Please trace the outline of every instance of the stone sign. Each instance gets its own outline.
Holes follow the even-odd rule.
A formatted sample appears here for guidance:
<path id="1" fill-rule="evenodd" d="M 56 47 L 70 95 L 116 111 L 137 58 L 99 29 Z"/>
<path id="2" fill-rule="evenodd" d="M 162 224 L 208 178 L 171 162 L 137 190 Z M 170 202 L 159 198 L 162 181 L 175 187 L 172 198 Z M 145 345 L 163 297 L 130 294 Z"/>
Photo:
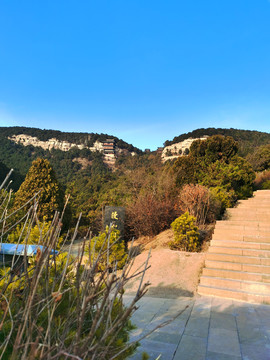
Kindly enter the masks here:
<path id="1" fill-rule="evenodd" d="M 112 225 L 120 231 L 120 236 L 123 237 L 124 235 L 125 214 L 125 208 L 123 207 L 109 206 L 105 206 L 104 221 L 104 227 L 105 229 L 107 225 L 109 227 Z"/>

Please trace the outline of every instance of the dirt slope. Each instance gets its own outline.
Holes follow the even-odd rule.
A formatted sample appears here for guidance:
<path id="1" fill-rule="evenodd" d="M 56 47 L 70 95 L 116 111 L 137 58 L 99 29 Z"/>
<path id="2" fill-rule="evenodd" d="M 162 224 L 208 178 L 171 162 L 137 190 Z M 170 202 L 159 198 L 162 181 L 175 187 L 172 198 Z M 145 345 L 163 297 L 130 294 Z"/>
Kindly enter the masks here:
<path id="1" fill-rule="evenodd" d="M 152 248 L 150 262 L 151 267 L 147 270 L 144 282 L 149 281 L 151 284 L 148 291 L 148 295 L 160 297 L 166 297 L 193 296 L 196 292 L 200 272 L 203 266 L 205 257 L 205 253 L 194 253 L 170 250 L 167 244 L 173 237 L 172 230 L 167 230 L 153 239 L 145 238 L 141 238 L 135 241 L 134 245 L 137 249 L 141 248 L 141 253 L 135 257 L 135 260 L 132 269 L 134 271 L 143 266 L 148 256 L 149 249 Z M 126 288 L 126 293 L 134 293 L 138 287 L 139 279 L 135 279 L 130 281 L 130 282 Z"/>

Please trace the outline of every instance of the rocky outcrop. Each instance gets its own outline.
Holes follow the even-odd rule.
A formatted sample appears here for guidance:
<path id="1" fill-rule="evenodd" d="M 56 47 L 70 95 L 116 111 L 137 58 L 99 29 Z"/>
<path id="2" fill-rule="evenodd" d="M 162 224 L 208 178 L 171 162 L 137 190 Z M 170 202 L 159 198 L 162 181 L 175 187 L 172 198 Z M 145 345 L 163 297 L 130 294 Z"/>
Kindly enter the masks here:
<path id="1" fill-rule="evenodd" d="M 209 136 L 205 136 L 201 138 L 189 138 L 181 142 L 170 145 L 165 147 L 162 152 L 161 157 L 163 162 L 177 158 L 180 156 L 187 155 L 189 154 L 189 150 L 192 143 L 196 140 L 206 140 Z"/>
<path id="2" fill-rule="evenodd" d="M 114 168 L 115 163 L 117 155 L 131 155 L 133 156 L 137 154 L 134 152 L 130 152 L 126 149 L 121 149 L 117 147 L 114 147 L 113 153 L 109 153 L 104 152 L 104 146 L 103 142 L 96 141 L 92 147 L 89 147 L 83 144 L 78 144 L 72 143 L 65 141 L 61 141 L 55 138 L 52 138 L 47 141 L 42 141 L 35 137 L 23 134 L 15 135 L 8 137 L 8 139 L 24 146 L 28 146 L 31 145 L 35 147 L 40 147 L 46 150 L 58 149 L 62 151 L 68 151 L 73 148 L 76 147 L 81 150 L 86 148 L 93 152 L 99 152 L 104 153 L 104 163 L 108 165 L 109 168 Z M 80 157 L 73 160 L 80 163 L 84 166 Z"/>
<path id="3" fill-rule="evenodd" d="M 70 143 L 66 141 L 60 141 L 55 138 L 52 138 L 47 141 L 42 141 L 38 139 L 39 138 L 23 134 L 18 134 L 20 135 L 14 135 L 8 139 L 11 140 L 22 145 L 27 146 L 31 145 L 35 147 L 40 147 L 46 150 L 58 149 L 62 151 L 69 151 L 71 148 L 76 147 L 80 149 L 87 148 L 92 151 L 98 151 L 102 152 L 103 150 L 103 143 L 102 143 L 98 141 L 95 142 L 93 147 L 88 147 L 84 145 L 80 144 Z"/>
<path id="4" fill-rule="evenodd" d="M 66 141 L 60 141 L 54 138 L 52 138 L 47 141 L 42 141 L 35 137 L 23 134 L 14 135 L 8 139 L 24 146 L 28 146 L 31 145 L 35 147 L 40 147 L 46 150 L 58 149 L 62 151 L 68 151 L 73 148 L 76 147 L 81 150 L 86 148 L 93 152 L 97 151 L 103 153 L 104 151 L 104 147 L 102 142 L 96 141 L 93 146 L 94 147 L 89 147 L 85 145 L 81 144 L 70 143 Z M 104 154 L 104 162 L 112 169 L 114 165 L 116 160 L 116 155 L 122 153 L 122 149 L 118 149 L 116 146 L 114 154 Z M 78 159 L 73 160 L 82 163 Z"/>

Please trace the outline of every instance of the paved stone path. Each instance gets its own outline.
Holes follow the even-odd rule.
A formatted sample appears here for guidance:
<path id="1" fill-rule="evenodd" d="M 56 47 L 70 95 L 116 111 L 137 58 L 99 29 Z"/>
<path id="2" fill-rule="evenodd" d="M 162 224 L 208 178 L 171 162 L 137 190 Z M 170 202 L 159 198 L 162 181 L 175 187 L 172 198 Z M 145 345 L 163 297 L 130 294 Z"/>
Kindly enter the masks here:
<path id="1" fill-rule="evenodd" d="M 270 360 L 270 305 L 259 305 L 218 298 L 206 297 L 169 299 L 144 296 L 139 303 L 139 309 L 133 314 L 132 321 L 138 327 L 132 332 L 131 340 L 136 340 L 161 323 L 171 318 L 189 305 L 183 313 L 172 322 L 164 327 L 158 329 L 140 342 L 141 345 L 130 360 L 139 360 L 143 351 L 149 354 L 151 360 L 156 358 L 161 354 L 161 360 Z M 125 299 L 127 304 L 132 297 L 127 295 Z"/>

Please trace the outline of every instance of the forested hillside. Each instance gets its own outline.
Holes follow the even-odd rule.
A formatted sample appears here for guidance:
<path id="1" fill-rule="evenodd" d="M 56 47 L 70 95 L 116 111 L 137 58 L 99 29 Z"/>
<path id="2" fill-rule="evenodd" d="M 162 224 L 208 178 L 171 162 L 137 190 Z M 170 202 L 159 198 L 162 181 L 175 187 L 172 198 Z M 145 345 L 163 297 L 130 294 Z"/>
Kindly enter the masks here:
<path id="1" fill-rule="evenodd" d="M 239 155 L 245 157 L 249 154 L 253 153 L 257 147 L 265 145 L 270 143 L 270 133 L 260 132 L 258 131 L 242 130 L 230 128 L 231 129 L 215 128 L 202 128 L 174 137 L 172 141 L 167 140 L 164 144 L 166 147 L 175 143 L 181 142 L 189 138 L 199 138 L 205 135 L 211 136 L 218 135 L 231 136 L 234 140 L 238 142 L 239 150 Z"/>
<path id="2" fill-rule="evenodd" d="M 82 213 L 80 230 L 83 234 L 90 227 L 95 234 L 101 229 L 103 207 L 107 205 L 126 207 L 128 237 L 144 235 L 152 236 L 169 227 L 173 220 L 187 210 L 192 214 L 194 198 L 205 199 L 206 203 L 201 203 L 202 208 L 208 212 L 202 214 L 197 211 L 196 215 L 197 219 L 204 219 L 201 225 L 201 220 L 197 220 L 200 226 L 219 217 L 227 206 L 232 206 L 239 198 L 250 197 L 254 188 L 255 171 L 264 171 L 256 181 L 257 188 L 265 188 L 270 186 L 270 147 L 270 134 L 257 132 L 229 129 L 198 129 L 193 132 L 176 137 L 173 141 L 181 141 L 189 137 L 209 136 L 206 140 L 193 142 L 188 155 L 163 164 L 159 152 L 143 153 L 137 150 L 137 155 L 132 156 L 127 152 L 118 155 L 113 169 L 108 167 L 104 161 L 102 153 L 74 147 L 67 151 L 57 149 L 45 150 L 40 147 L 24 146 L 8 139 L 7 137 L 22 133 L 45 140 L 55 137 L 59 139 L 75 143 L 92 141 L 96 134 L 80 134 L 64 133 L 47 130 L 29 129 L 23 132 L 23 128 L 1 128 L 0 139 L 0 174 L 2 180 L 11 167 L 15 169 L 13 176 L 14 182 L 12 186 L 15 194 L 33 162 L 38 158 L 47 159 L 54 170 L 60 187 L 70 198 L 69 210 L 71 215 L 69 225 L 75 226 L 77 217 Z M 211 136 L 212 131 L 220 135 Z M 117 139 L 117 147 L 122 142 Z M 183 205 L 184 200 L 191 203 Z M 129 149 L 134 149 L 131 144 Z M 15 133 L 10 129 L 16 129 Z"/>
<path id="3" fill-rule="evenodd" d="M 0 158 L 1 166 L 7 168 L 7 172 L 11 168 L 15 169 L 16 177 L 12 176 L 14 180 L 12 186 L 15 191 L 23 180 L 31 165 L 33 160 L 39 157 L 48 159 L 55 170 L 59 181 L 65 186 L 71 181 L 80 176 L 85 176 L 89 177 L 93 172 L 102 174 L 109 171 L 107 167 L 103 162 L 103 155 L 98 152 L 92 152 L 86 148 L 81 150 L 75 147 L 70 150 L 65 152 L 57 149 L 45 150 L 40 147 L 28 146 L 24 146 L 8 139 L 14 135 L 24 134 L 37 138 L 42 141 L 46 141 L 52 138 L 62 141 L 66 141 L 77 144 L 82 144 L 86 146 L 91 146 L 97 140 L 101 142 L 106 140 L 109 137 L 115 139 L 115 143 L 118 148 L 138 153 L 142 152 L 133 146 L 115 137 L 105 134 L 69 133 L 52 130 L 44 130 L 32 128 L 20 127 L 0 127 Z M 4 169 L 1 173 L 1 179 L 4 175 Z M 81 160 L 83 159 L 84 166 Z"/>
<path id="4" fill-rule="evenodd" d="M 13 168 L 20 176 L 22 180 L 28 171 L 32 163 L 32 161 L 39 157 L 48 159 L 55 170 L 58 178 L 61 183 L 65 185 L 80 173 L 85 173 L 86 175 L 90 175 L 93 168 L 99 168 L 105 171 L 106 167 L 103 162 L 101 153 L 96 152 L 92 152 L 86 149 L 81 150 L 74 148 L 67 152 L 59 150 L 45 150 L 39 147 L 27 146 L 28 147 L 12 142 L 12 141 L 2 137 L 0 140 L 0 160 L 8 169 Z M 89 166 L 84 169 L 80 163 L 73 160 L 79 158 L 84 158 L 89 162 Z M 18 182 L 13 187 L 16 191 L 18 188 Z"/>
<path id="5" fill-rule="evenodd" d="M 108 137 L 114 139 L 115 139 L 115 145 L 122 149 L 126 149 L 131 152 L 140 152 L 140 150 L 132 145 L 127 143 L 120 139 L 114 136 L 106 134 L 89 133 L 73 132 L 63 132 L 55 130 L 50 130 L 34 128 L 26 127 L 0 127 L 0 139 L 5 138 L 11 137 L 13 135 L 25 134 L 30 136 L 35 137 L 42 141 L 47 141 L 52 138 L 54 138 L 60 141 L 66 141 L 72 143 L 78 144 L 82 144 L 86 146 L 93 146 L 94 142 L 98 140 L 99 142 L 105 141 Z"/>

